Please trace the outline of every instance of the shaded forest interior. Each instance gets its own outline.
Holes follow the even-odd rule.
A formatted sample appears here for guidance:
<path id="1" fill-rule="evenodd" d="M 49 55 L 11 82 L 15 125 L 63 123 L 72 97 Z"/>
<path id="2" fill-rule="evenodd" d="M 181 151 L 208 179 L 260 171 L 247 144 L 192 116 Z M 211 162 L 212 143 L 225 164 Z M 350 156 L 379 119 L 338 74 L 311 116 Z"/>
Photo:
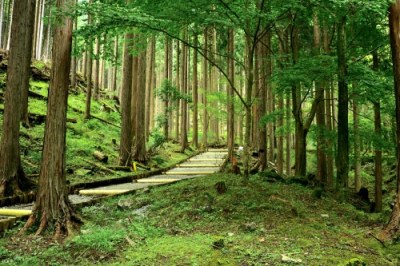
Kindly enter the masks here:
<path id="1" fill-rule="evenodd" d="M 49 228 L 58 239 L 79 229 L 82 221 L 68 199 L 69 187 L 82 183 L 119 178 L 166 168 L 209 148 L 227 148 L 229 162 L 225 170 L 246 185 L 257 176 L 268 182 L 310 186 L 317 200 L 329 196 L 334 201 L 351 203 L 366 213 L 379 213 L 381 230 L 374 232 L 373 237 L 382 244 L 398 239 L 400 235 L 400 26 L 400 1 L 284 1 L 247 0 L 243 1 L 208 0 L 188 1 L 29 0 L 25 1 L 0 0 L 0 118 L 2 122 L 0 149 L 0 198 L 6 198 L 30 194 L 35 195 L 35 210 L 21 231 L 35 229 L 37 235 Z"/>

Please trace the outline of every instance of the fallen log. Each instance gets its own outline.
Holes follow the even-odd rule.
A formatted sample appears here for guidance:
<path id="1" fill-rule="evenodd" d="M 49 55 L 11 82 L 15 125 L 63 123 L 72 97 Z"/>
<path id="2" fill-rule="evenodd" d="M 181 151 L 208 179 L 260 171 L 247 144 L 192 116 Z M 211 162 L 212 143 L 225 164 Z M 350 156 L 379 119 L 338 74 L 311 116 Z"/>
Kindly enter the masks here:
<path id="1" fill-rule="evenodd" d="M 109 169 L 116 171 L 132 172 L 132 171 L 131 167 L 127 166 L 108 166 Z"/>
<path id="2" fill-rule="evenodd" d="M 89 164 L 94 166 L 106 172 L 113 174 L 115 174 L 115 171 L 112 170 L 97 163 L 87 160 L 84 159 L 82 160 Z"/>
<path id="3" fill-rule="evenodd" d="M 108 156 L 101 152 L 102 151 L 95 150 L 92 155 L 93 155 L 93 157 L 97 159 L 97 160 L 101 162 L 106 163 L 108 162 Z"/>

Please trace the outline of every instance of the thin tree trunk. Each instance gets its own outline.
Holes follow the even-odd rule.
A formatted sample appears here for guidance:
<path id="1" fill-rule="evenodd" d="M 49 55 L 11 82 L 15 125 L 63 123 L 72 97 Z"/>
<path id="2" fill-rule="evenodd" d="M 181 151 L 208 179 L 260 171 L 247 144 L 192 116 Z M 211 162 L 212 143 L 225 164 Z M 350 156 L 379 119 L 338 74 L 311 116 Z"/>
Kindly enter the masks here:
<path id="1" fill-rule="evenodd" d="M 208 141 L 208 121 L 207 102 L 207 98 L 208 76 L 208 63 L 206 58 L 208 57 L 208 40 L 207 29 L 205 29 L 204 32 L 204 45 L 203 49 L 204 51 L 204 55 L 202 64 L 203 80 L 203 91 L 204 89 L 203 96 L 203 130 L 202 143 L 203 149 L 207 149 Z"/>
<path id="2" fill-rule="evenodd" d="M 338 91 L 339 89 L 338 98 L 338 144 L 336 165 L 337 171 L 337 189 L 348 187 L 349 156 L 349 140 L 348 117 L 348 85 L 346 80 L 347 78 L 346 45 L 346 18 L 344 15 L 340 20 L 338 27 L 337 54 L 338 52 Z"/>
<path id="3" fill-rule="evenodd" d="M 181 135 L 180 139 L 181 143 L 181 152 L 184 152 L 188 145 L 188 140 L 187 135 L 188 127 L 187 123 L 188 117 L 187 106 L 187 102 L 184 98 L 181 102 Z M 183 95 L 186 95 L 188 91 L 188 49 L 186 45 L 182 43 L 182 60 L 181 65 L 182 63 L 181 80 L 181 91 Z M 184 36 L 184 40 L 187 41 L 187 29 L 185 29 L 183 34 Z"/>
<path id="4" fill-rule="evenodd" d="M 382 152 L 381 148 L 375 146 L 375 156 L 374 160 L 375 166 L 374 170 L 375 178 L 375 212 L 381 212 L 383 207 L 382 204 L 382 184 L 383 180 L 382 165 Z M 377 136 L 381 137 L 382 133 L 381 116 L 381 104 L 379 99 L 376 99 L 376 102 L 374 102 L 374 123 L 376 137 Z M 379 59 L 378 54 L 375 50 L 373 53 L 373 70 L 378 72 L 379 66 Z"/>
<path id="5" fill-rule="evenodd" d="M 325 184 L 327 183 L 327 169 L 325 149 L 325 141 L 323 132 L 325 131 L 325 105 L 324 101 L 325 95 L 324 96 L 325 89 L 324 87 L 325 83 L 319 80 L 315 82 L 317 103 L 316 110 L 316 122 L 318 127 L 317 136 L 317 177 L 316 175 L 317 180 Z M 321 32 L 317 14 L 315 12 L 313 17 L 314 31 L 314 55 L 316 56 L 320 55 L 321 43 Z"/>
<path id="6" fill-rule="evenodd" d="M 87 70 L 87 75 L 86 79 L 87 83 L 86 102 L 85 106 L 86 106 L 84 119 L 90 119 L 91 115 L 91 107 L 92 87 L 92 75 L 93 67 L 92 56 L 92 52 L 93 48 L 92 39 L 89 39 L 87 46 L 87 50 L 86 54 L 87 58 L 87 66 L 86 64 Z M 92 17 L 89 13 L 88 18 L 88 24 L 90 25 L 92 22 Z M 89 4 L 91 4 L 93 0 L 89 0 Z"/>
<path id="7" fill-rule="evenodd" d="M 195 148 L 197 149 L 199 148 L 198 137 L 198 54 L 197 49 L 193 49 L 193 88 L 192 92 L 193 96 L 193 141 L 192 141 Z M 196 33 L 193 38 L 194 38 L 194 46 L 197 47 L 198 45 L 198 36 Z M 228 146 L 229 148 L 229 143 Z"/>
<path id="8" fill-rule="evenodd" d="M 228 143 L 227 141 L 228 151 L 228 158 L 233 162 L 234 144 L 234 139 L 235 135 L 234 128 L 235 123 L 234 114 L 234 94 L 233 87 L 228 84 L 227 89 L 227 100 L 228 98 L 227 111 L 228 116 L 227 123 L 227 137 Z M 229 28 L 228 33 L 228 52 L 227 50 L 228 58 L 227 62 L 228 70 L 227 72 L 229 80 L 234 84 L 235 79 L 235 66 L 234 57 L 235 49 L 234 30 Z"/>
<path id="9" fill-rule="evenodd" d="M 118 62 L 119 52 L 119 40 L 118 36 L 115 36 L 114 47 L 114 53 L 115 63 L 112 68 L 112 76 L 111 91 L 115 94 L 117 90 L 117 76 L 118 70 L 117 72 L 118 67 L 117 62 Z"/>
<path id="10" fill-rule="evenodd" d="M 182 90 L 181 86 L 182 80 L 181 76 L 183 76 L 183 74 L 181 70 L 181 64 L 183 64 L 183 60 L 181 60 L 181 55 L 182 57 L 183 53 L 180 48 L 180 43 L 178 40 L 176 43 L 176 87 L 182 94 Z M 179 142 L 180 122 L 180 115 L 181 101 L 179 98 L 175 100 L 176 104 L 175 113 L 175 140 Z"/>
<path id="11" fill-rule="evenodd" d="M 354 167 L 355 187 L 355 191 L 356 193 L 360 190 L 362 185 L 361 174 L 361 157 L 360 142 L 359 121 L 359 115 L 358 98 L 356 94 L 353 94 L 353 120 L 354 142 Z M 354 83 L 353 86 L 355 85 Z"/>
<path id="12" fill-rule="evenodd" d="M 172 121 L 169 121 L 169 112 L 170 114 L 169 107 L 169 97 L 167 92 L 167 95 L 164 95 L 164 113 L 163 115 L 165 116 L 163 125 L 164 136 L 167 141 L 169 138 L 169 125 Z M 168 38 L 166 35 L 165 39 L 164 50 L 164 81 L 166 81 L 170 79 L 169 74 L 169 61 L 173 59 L 168 58 L 170 54 L 169 51 L 169 45 L 170 43 Z"/>
<path id="13" fill-rule="evenodd" d="M 93 98 L 97 100 L 99 99 L 99 83 L 100 77 L 99 79 L 100 71 L 100 57 L 99 59 L 100 51 L 100 37 L 97 37 L 95 41 L 95 56 L 94 65 L 93 90 Z"/>

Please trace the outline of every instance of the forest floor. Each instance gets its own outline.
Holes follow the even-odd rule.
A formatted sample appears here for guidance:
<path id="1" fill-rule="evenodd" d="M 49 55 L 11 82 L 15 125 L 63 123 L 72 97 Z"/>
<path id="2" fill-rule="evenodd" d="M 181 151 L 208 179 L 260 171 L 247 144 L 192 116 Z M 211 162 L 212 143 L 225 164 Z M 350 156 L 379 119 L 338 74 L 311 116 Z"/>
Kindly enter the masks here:
<path id="1" fill-rule="evenodd" d="M 133 172 L 111 170 L 114 166 L 118 166 L 120 129 L 121 118 L 117 102 L 106 95 L 99 101 L 92 100 L 91 109 L 92 119 L 84 119 L 85 101 L 86 97 L 82 88 L 78 87 L 76 91 L 70 91 L 68 102 L 68 110 L 67 117 L 71 120 L 67 124 L 67 139 L 66 160 L 67 180 L 71 185 L 126 176 L 133 176 Z M 39 80 L 30 80 L 29 110 L 30 116 L 30 127 L 22 127 L 20 140 L 23 168 L 34 180 L 39 172 L 47 106 L 48 82 Z M 148 169 L 137 167 L 137 173 L 169 167 L 195 154 L 190 148 L 183 153 L 180 152 L 180 146 L 171 142 L 161 142 L 159 138 L 160 134 L 153 132 L 147 143 L 147 149 L 152 151 L 147 162 Z M 0 121 L 2 121 L 2 111 L 4 107 L 2 95 L 5 84 L 5 72 L 0 74 Z M 100 162 L 93 157 L 94 151 L 99 151 L 108 157 L 108 162 Z M 109 172 L 103 169 L 110 168 Z M 101 166 L 96 168 L 95 164 Z M 0 126 L 0 134 L 2 129 Z"/>
<path id="2" fill-rule="evenodd" d="M 376 234 L 382 226 L 382 216 L 378 214 L 368 214 L 356 209 L 353 205 L 338 201 L 329 194 L 320 195 L 312 188 L 285 182 L 269 182 L 261 174 L 252 176 L 245 185 L 241 176 L 226 174 L 217 174 L 183 181 L 176 183 L 141 191 L 133 195 L 126 195 L 105 200 L 93 206 L 84 207 L 80 210 L 85 221 L 80 234 L 67 240 L 62 244 L 55 243 L 46 237 L 15 236 L 18 228 L 8 231 L 0 241 L 0 260 L 2 265 L 214 265 L 400 265 L 399 243 L 384 247 L 370 234 Z M 225 182 L 227 191 L 219 195 L 215 187 L 216 182 Z"/>

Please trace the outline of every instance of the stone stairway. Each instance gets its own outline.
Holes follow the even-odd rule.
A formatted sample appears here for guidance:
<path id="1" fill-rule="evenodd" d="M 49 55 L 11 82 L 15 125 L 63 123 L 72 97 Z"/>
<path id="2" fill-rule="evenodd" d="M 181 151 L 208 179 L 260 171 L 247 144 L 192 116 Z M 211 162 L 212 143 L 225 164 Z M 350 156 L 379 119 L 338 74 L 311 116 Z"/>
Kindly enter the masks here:
<path id="1" fill-rule="evenodd" d="M 157 186 L 182 180 L 215 173 L 220 171 L 227 158 L 227 149 L 209 149 L 209 150 L 191 158 L 185 162 L 178 165 L 174 168 L 160 175 L 156 175 L 146 178 L 137 179 L 132 182 L 106 186 L 89 189 L 80 190 L 78 195 L 69 195 L 69 198 L 72 203 L 76 205 L 85 203 L 89 204 L 96 198 L 105 196 L 130 193 L 131 192 L 153 186 Z M 22 204 L 24 205 L 9 206 L 0 208 L 0 232 L 5 230 L 12 226 L 18 218 L 31 215 L 32 204 Z"/>

